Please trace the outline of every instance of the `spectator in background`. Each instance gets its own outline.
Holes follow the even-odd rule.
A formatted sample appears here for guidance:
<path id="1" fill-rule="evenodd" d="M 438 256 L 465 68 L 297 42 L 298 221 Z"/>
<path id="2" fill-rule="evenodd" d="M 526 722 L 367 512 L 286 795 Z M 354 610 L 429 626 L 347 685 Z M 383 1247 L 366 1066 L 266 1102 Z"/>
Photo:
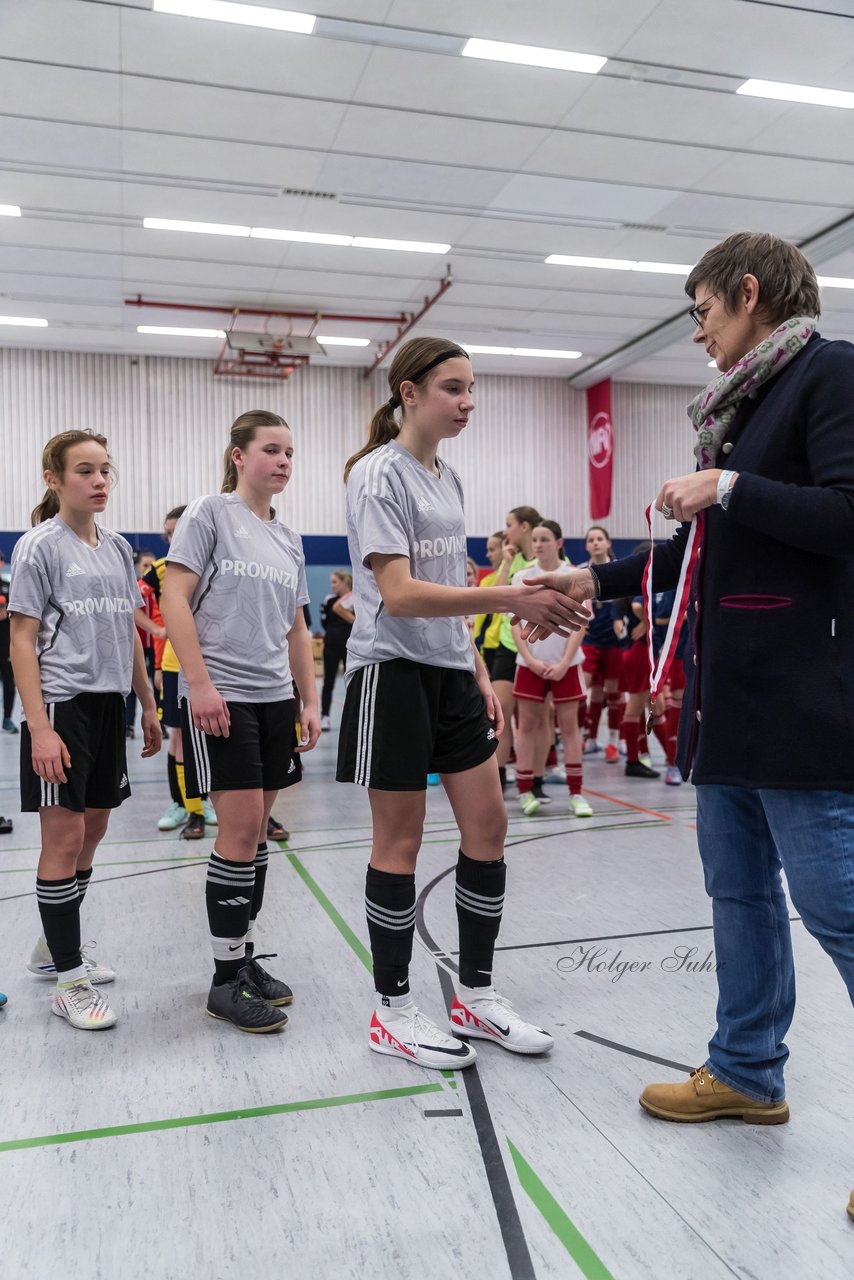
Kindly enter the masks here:
<path id="1" fill-rule="evenodd" d="M 134 554 L 134 568 L 139 586 L 145 603 L 142 609 L 136 611 L 136 623 L 152 688 L 157 700 L 157 692 L 154 682 L 154 652 L 153 641 L 154 637 L 164 639 L 166 634 L 152 588 L 144 582 L 145 575 L 151 570 L 155 557 L 151 551 L 137 550 Z M 134 738 L 137 698 L 132 689 L 126 700 L 126 737 L 130 739 Z"/>
<path id="2" fill-rule="evenodd" d="M 339 666 L 342 662 L 346 669 L 346 648 L 355 618 L 352 606 L 352 576 L 347 570 L 336 570 L 330 576 L 331 593 L 324 598 L 320 610 L 320 618 L 325 634 L 323 656 L 324 677 L 321 698 L 321 731 L 328 731 L 331 727 L 330 713 L 332 697 Z"/>
<path id="3" fill-rule="evenodd" d="M 0 551 L 0 676 L 3 688 L 3 731 L 12 734 L 18 734 L 18 728 L 12 719 L 16 691 L 14 677 L 10 660 L 10 624 L 7 606 L 9 591 L 9 574 L 6 569 L 4 552 Z M 0 824 L 0 832 L 4 828 Z"/>

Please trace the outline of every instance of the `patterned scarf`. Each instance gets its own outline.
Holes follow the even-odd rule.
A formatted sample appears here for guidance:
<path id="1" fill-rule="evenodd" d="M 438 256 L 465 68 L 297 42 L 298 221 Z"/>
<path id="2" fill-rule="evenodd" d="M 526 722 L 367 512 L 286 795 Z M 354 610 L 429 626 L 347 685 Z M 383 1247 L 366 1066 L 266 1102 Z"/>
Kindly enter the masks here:
<path id="1" fill-rule="evenodd" d="M 788 319 L 713 382 L 690 403 L 687 410 L 697 433 L 697 441 L 694 450 L 700 469 L 715 467 L 718 450 L 728 431 L 742 400 L 777 374 L 803 349 L 816 328 L 816 321 L 811 318 L 796 316 Z"/>

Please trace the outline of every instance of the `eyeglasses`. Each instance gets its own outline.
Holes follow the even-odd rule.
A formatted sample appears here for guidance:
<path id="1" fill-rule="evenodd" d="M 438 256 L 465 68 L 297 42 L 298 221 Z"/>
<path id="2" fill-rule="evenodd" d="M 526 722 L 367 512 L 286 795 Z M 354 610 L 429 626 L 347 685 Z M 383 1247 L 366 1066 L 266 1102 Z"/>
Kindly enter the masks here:
<path id="1" fill-rule="evenodd" d="M 699 328 L 703 329 L 705 319 L 708 314 L 715 299 L 713 298 L 705 303 L 691 309 L 688 313 L 695 325 Z"/>

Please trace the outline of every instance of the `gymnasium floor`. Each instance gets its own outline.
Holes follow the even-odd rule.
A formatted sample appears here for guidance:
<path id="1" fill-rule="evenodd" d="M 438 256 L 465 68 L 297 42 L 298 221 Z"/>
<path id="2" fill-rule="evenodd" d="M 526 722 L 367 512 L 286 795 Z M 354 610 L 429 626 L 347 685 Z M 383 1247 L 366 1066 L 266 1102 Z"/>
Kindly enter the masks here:
<path id="1" fill-rule="evenodd" d="M 276 807 L 292 838 L 272 860 L 258 951 L 279 951 L 270 966 L 296 989 L 283 1036 L 247 1037 L 203 1015 L 210 970 L 203 901 L 204 865 L 211 841 L 193 845 L 154 829 L 166 801 L 165 762 L 129 758 L 134 797 L 113 819 L 84 909 L 84 933 L 121 972 L 109 993 L 121 1022 L 103 1034 L 76 1033 L 49 1012 L 50 989 L 23 968 L 38 929 L 34 890 L 38 819 L 17 814 L 17 740 L 0 735 L 0 809 L 15 817 L 15 832 L 0 843 L 0 986 L 10 997 L 0 1019 L 3 1102 L 0 1135 L 1 1280 L 113 1280 L 246 1277 L 349 1278 L 542 1277 L 649 1280 L 849 1280 L 854 1270 L 854 1227 L 843 1211 L 854 1177 L 851 1060 L 853 1020 L 842 982 L 798 922 L 793 927 L 801 1002 L 789 1040 L 791 1124 L 767 1129 L 732 1122 L 687 1127 L 654 1121 L 639 1109 L 636 1096 L 650 1079 L 674 1080 L 703 1060 L 714 1004 L 710 918 L 695 847 L 692 789 L 625 780 L 621 768 L 593 761 L 585 772 L 596 817 L 570 820 L 560 787 L 546 815 L 524 820 L 511 804 L 508 899 L 497 964 L 500 989 L 556 1036 L 551 1057 L 525 1060 L 479 1043 L 476 1067 L 447 1077 L 370 1053 L 366 1044 L 372 992 L 362 900 L 369 839 L 367 798 L 359 789 L 334 783 L 334 732 L 306 760 L 306 781 Z M 413 965 L 415 998 L 436 1017 L 447 997 L 457 938 L 451 880 L 457 847 L 444 795 L 431 789 L 419 880 L 419 926 Z M 678 948 L 694 948 L 695 972 L 678 967 Z M 593 965 L 634 963 L 621 977 Z"/>

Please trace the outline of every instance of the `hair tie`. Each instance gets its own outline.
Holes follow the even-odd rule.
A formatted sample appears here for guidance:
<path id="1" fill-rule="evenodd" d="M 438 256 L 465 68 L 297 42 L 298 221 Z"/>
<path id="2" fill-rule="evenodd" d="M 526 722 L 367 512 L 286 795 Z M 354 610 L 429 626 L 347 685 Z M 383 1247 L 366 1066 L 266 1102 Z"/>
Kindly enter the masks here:
<path id="1" fill-rule="evenodd" d="M 388 403 L 389 407 L 393 410 L 400 407 L 401 401 L 396 393 L 389 398 Z"/>

